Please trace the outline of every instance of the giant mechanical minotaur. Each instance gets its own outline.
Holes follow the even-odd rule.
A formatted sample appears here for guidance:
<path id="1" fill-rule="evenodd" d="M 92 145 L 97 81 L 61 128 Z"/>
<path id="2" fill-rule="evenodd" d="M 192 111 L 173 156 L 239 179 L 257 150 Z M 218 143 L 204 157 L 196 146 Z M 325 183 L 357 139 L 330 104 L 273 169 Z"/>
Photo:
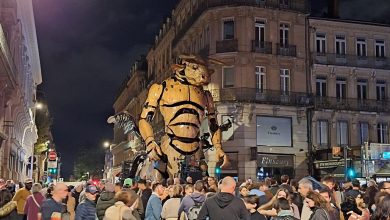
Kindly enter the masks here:
<path id="1" fill-rule="evenodd" d="M 208 63 L 203 59 L 197 56 L 191 55 L 179 55 L 180 63 L 171 65 L 175 75 L 167 79 L 160 84 L 153 84 L 150 89 L 140 116 L 139 127 L 141 135 L 145 142 L 146 146 L 146 150 L 150 159 L 156 161 L 163 160 L 167 165 L 167 170 L 170 177 L 176 177 L 179 172 L 179 165 L 178 161 L 183 160 L 185 155 L 194 155 L 199 160 L 203 153 L 200 138 L 200 129 L 201 123 L 206 116 L 208 118 L 211 135 L 211 140 L 216 152 L 216 160 L 223 158 L 222 168 L 228 163 L 228 159 L 221 146 L 221 131 L 217 121 L 213 100 L 210 92 L 203 90 L 203 86 L 209 84 L 211 75 L 215 71 L 208 69 Z M 158 107 L 163 118 L 165 126 L 165 134 L 161 139 L 160 145 L 156 142 L 153 129 L 151 123 L 155 115 Z M 221 63 L 209 58 L 210 63 Z"/>

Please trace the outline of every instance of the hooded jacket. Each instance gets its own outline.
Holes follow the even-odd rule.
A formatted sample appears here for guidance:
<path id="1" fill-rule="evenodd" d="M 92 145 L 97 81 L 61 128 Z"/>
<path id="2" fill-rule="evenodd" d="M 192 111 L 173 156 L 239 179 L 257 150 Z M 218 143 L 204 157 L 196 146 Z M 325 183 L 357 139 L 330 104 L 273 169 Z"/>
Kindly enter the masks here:
<path id="1" fill-rule="evenodd" d="M 116 200 L 114 199 L 115 193 L 113 192 L 109 192 L 103 191 L 97 202 L 96 208 L 97 216 L 99 220 L 102 220 L 105 214 L 106 209 L 115 204 Z"/>
<path id="2" fill-rule="evenodd" d="M 198 216 L 198 220 L 207 219 L 208 216 L 210 220 L 211 219 L 235 220 L 243 219 L 246 220 L 250 220 L 250 215 L 245 206 L 244 202 L 230 193 L 223 192 L 219 192 L 214 196 L 207 199 L 204 203 L 202 207 Z"/>
<path id="3" fill-rule="evenodd" d="M 183 211 L 187 214 L 188 214 L 189 209 L 195 205 L 195 201 L 197 203 L 203 203 L 205 200 L 205 195 L 201 193 L 197 192 L 195 192 L 190 195 L 185 196 L 182 200 L 180 204 L 180 206 L 178 212 L 178 216 L 180 216 Z"/>

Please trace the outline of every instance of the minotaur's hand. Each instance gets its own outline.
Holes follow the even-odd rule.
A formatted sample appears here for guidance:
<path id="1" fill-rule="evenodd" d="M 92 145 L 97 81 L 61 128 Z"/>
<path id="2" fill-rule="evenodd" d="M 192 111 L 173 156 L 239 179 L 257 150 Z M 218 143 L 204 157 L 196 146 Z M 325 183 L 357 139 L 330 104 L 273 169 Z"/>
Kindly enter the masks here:
<path id="1" fill-rule="evenodd" d="M 148 147 L 147 145 L 147 150 L 149 159 L 153 161 L 157 161 L 161 159 L 162 154 L 161 147 L 154 141 L 150 143 Z"/>
<path id="2" fill-rule="evenodd" d="M 216 161 L 220 161 L 221 157 L 223 160 L 223 162 L 221 166 L 222 169 L 228 167 L 230 164 L 229 160 L 227 156 L 220 146 L 218 147 L 216 147 Z"/>

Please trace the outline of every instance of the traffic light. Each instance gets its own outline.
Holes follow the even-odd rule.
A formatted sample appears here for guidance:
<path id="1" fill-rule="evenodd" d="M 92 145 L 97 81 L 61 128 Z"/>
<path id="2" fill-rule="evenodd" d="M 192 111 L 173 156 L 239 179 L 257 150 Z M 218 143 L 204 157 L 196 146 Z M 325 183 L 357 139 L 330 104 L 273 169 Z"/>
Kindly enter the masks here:
<path id="1" fill-rule="evenodd" d="M 218 165 L 217 167 L 216 165 L 215 172 L 217 175 L 221 174 L 221 169 Z"/>
<path id="2" fill-rule="evenodd" d="M 351 167 L 347 169 L 347 177 L 350 179 L 354 179 L 356 176 L 356 172 L 354 168 L 352 167 Z"/>
<path id="3" fill-rule="evenodd" d="M 57 168 L 48 168 L 48 173 L 51 174 L 57 174 Z"/>

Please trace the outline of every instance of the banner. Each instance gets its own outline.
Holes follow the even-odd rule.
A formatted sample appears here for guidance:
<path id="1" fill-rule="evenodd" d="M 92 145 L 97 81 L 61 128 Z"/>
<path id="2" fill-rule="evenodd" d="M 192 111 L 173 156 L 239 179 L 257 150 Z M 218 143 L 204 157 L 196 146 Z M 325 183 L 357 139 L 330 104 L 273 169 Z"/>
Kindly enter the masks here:
<path id="1" fill-rule="evenodd" d="M 292 147 L 292 119 L 287 117 L 279 117 L 261 116 L 257 116 L 257 146 L 271 146 Z"/>

